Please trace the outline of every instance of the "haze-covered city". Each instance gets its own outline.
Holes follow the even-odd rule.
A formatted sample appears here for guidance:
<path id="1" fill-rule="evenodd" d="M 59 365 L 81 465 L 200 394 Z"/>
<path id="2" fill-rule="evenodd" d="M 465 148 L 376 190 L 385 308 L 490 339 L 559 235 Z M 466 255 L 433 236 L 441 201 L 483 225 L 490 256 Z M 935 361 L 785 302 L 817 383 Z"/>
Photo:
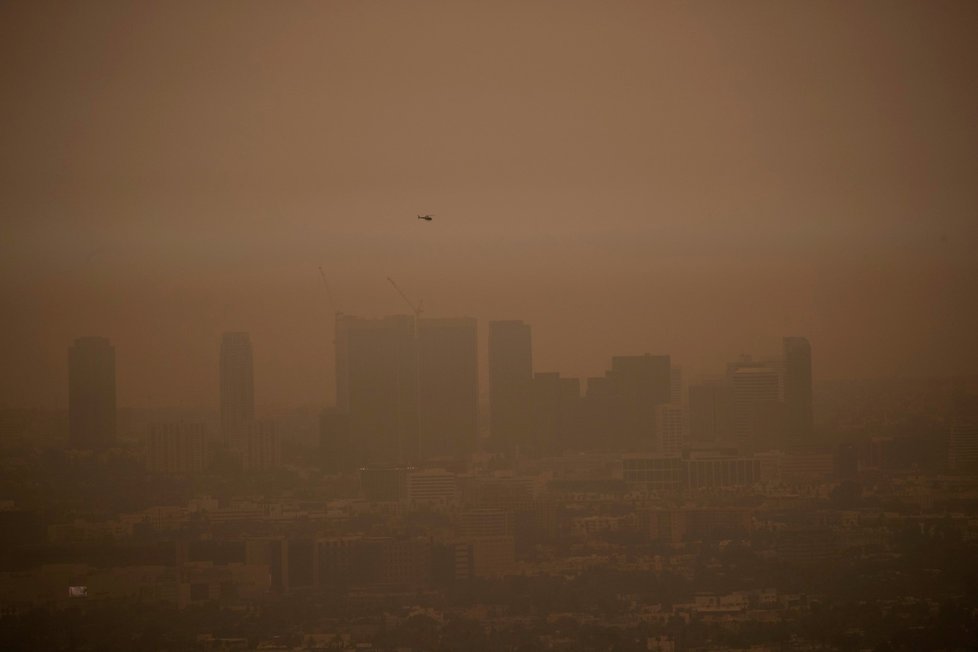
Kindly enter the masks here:
<path id="1" fill-rule="evenodd" d="M 446 2 L 9 2 L 0 4 L 0 135 L 0 357 L 0 650 L 648 651 L 971 650 L 978 647 L 978 90 L 977 10 L 967 2 Z"/>

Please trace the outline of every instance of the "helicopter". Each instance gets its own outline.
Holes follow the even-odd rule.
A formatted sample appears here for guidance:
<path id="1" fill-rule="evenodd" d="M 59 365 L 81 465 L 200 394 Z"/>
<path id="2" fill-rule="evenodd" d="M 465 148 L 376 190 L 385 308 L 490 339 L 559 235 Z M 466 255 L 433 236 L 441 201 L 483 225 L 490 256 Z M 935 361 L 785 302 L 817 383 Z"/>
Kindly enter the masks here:
<path id="1" fill-rule="evenodd" d="M 418 214 L 416 219 L 428 221 L 431 222 L 434 216 L 431 214 L 427 214 L 423 215 Z"/>

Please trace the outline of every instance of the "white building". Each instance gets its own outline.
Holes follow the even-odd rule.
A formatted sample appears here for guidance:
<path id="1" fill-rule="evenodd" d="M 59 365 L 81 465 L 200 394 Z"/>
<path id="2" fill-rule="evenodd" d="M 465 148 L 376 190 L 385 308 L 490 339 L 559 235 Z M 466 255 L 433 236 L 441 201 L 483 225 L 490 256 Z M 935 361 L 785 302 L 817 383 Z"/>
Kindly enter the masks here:
<path id="1" fill-rule="evenodd" d="M 448 505 L 457 503 L 458 497 L 458 484 L 456 474 L 440 469 L 428 469 L 409 473 L 406 478 L 406 499 L 409 504 L 416 505 L 422 504 L 433 505 Z"/>

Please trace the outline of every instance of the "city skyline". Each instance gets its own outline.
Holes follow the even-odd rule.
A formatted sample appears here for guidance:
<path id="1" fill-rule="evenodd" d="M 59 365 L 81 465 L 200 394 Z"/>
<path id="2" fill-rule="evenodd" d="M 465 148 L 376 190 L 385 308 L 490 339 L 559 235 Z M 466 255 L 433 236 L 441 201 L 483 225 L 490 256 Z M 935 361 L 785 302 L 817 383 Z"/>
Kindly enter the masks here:
<path id="1" fill-rule="evenodd" d="M 668 354 L 613 355 L 602 376 L 576 378 L 533 367 L 532 325 L 516 320 L 492 321 L 486 339 L 490 351 L 488 405 L 480 402 L 477 321 L 472 318 L 423 318 L 404 315 L 375 319 L 336 314 L 336 391 L 333 403 L 320 404 L 319 447 L 327 467 L 349 470 L 358 466 L 407 466 L 419 463 L 457 463 L 477 453 L 490 453 L 508 460 L 543 457 L 573 450 L 607 449 L 675 456 L 704 448 L 740 450 L 743 454 L 815 446 L 819 441 L 814 426 L 811 343 L 803 336 L 786 336 L 777 357 L 743 355 L 727 363 L 725 376 L 687 381 Z M 202 471 L 201 461 L 210 457 L 249 469 L 278 467 L 282 449 L 275 422 L 255 411 L 252 343 L 248 332 L 224 332 L 220 344 L 220 426 L 215 451 L 204 451 L 205 425 L 170 421 L 150 423 L 151 469 Z M 69 351 L 71 396 L 69 446 L 80 449 L 103 449 L 115 445 L 115 406 L 114 350 L 105 338 L 90 337 L 77 339 Z"/>
<path id="2" fill-rule="evenodd" d="M 138 389 L 130 385 L 122 390 L 120 405 L 125 407 L 176 406 L 201 406 L 211 399 L 201 400 L 202 396 L 215 395 L 214 385 L 220 381 L 217 372 L 197 358 L 187 358 L 191 352 L 202 354 L 205 342 L 195 340 L 189 347 L 185 341 L 172 341 L 173 348 L 149 350 L 136 342 L 119 361 L 121 375 L 139 378 Z M 303 384 L 291 384 L 286 392 L 283 388 L 280 374 L 289 355 L 276 356 L 266 352 L 256 363 L 268 371 L 258 383 L 257 395 L 267 398 L 259 404 L 277 407 L 293 407 L 318 403 L 336 393 L 333 329 L 322 314 L 324 329 L 308 343 L 316 356 L 302 356 Z M 783 332 L 766 332 L 743 336 L 739 346 L 716 352 L 708 339 L 703 342 L 703 349 L 713 349 L 711 356 L 685 347 L 686 356 L 676 356 L 682 363 L 687 378 L 709 377 L 720 372 L 725 361 L 745 354 L 767 356 L 776 354 L 782 347 Z M 591 337 L 589 361 L 584 365 L 572 346 L 566 348 L 562 345 L 568 333 L 551 325 L 550 338 L 545 338 L 541 332 L 536 358 L 547 362 L 546 367 L 559 370 L 567 376 L 586 378 L 603 373 L 601 359 L 618 353 Z M 960 364 L 948 369 L 934 369 L 913 373 L 903 370 L 885 372 L 885 365 L 879 372 L 853 375 L 826 372 L 834 367 L 829 357 L 815 369 L 814 381 L 854 379 L 967 377 L 978 374 Z M 57 408 L 67 406 L 67 393 L 58 383 L 47 386 L 42 398 L 11 400 L 18 395 L 16 388 L 4 394 L 8 402 L 5 407 Z M 168 382 L 136 373 L 149 353 L 170 360 L 157 369 L 163 376 L 176 373 L 175 361 L 181 363 L 182 383 L 170 376 Z M 488 400 L 488 350 L 484 340 L 479 341 L 480 400 Z M 667 350 L 666 346 L 656 346 L 651 338 L 635 334 L 629 341 L 634 343 L 631 351 Z M 477 321 L 480 332 L 485 331 L 494 319 L 479 317 Z M 32 374 L 43 368 L 52 378 L 58 371 L 49 365 L 39 365 Z M 401 316 L 395 309 L 371 319 Z M 154 339 L 164 338 L 164 333 L 151 333 Z M 280 347 L 281 340 L 266 341 Z M 561 354 L 569 357 L 562 361 Z"/>
<path id="3" fill-rule="evenodd" d="M 0 552 L 0 650 L 260 650 L 720 652 L 978 650 L 978 3 L 973 0 L 410 0 L 146 0 L 135 2 L 0 1 Z"/>
<path id="4" fill-rule="evenodd" d="M 790 342 L 807 347 L 807 361 L 802 363 L 802 377 L 809 376 L 814 383 L 848 380 L 885 380 L 877 377 L 838 378 L 819 376 L 820 363 L 812 367 L 809 338 L 796 335 L 779 335 L 764 339 L 766 347 L 759 350 L 741 351 L 725 360 L 717 359 L 705 368 L 691 374 L 683 370 L 682 360 L 678 361 L 681 366 L 672 368 L 673 375 L 678 373 L 684 388 L 713 383 L 730 371 L 730 365 L 739 363 L 756 366 L 782 363 L 789 358 Z M 532 325 L 520 320 L 500 320 L 452 317 L 424 318 L 433 322 L 449 322 L 460 319 L 471 320 L 477 332 L 477 381 L 479 405 L 489 407 L 491 400 L 491 328 L 493 323 Z M 331 347 L 333 354 L 328 361 L 329 368 L 324 370 L 331 382 L 323 395 L 304 402 L 280 402 L 251 400 L 250 415 L 257 409 L 287 409 L 308 406 L 344 408 L 342 383 L 338 381 L 344 365 L 340 351 L 334 343 Z M 580 379 L 583 393 L 588 381 L 601 380 L 601 375 L 609 372 L 614 358 L 650 355 L 647 351 L 642 353 L 614 351 L 609 346 L 605 364 L 581 375 L 575 375 L 560 367 L 539 367 L 533 364 L 533 371 L 558 371 L 563 377 Z M 203 408 L 221 405 L 221 374 L 219 370 L 213 373 L 218 389 L 204 399 L 183 403 L 169 404 L 138 400 L 130 404 L 120 404 L 119 408 Z M 413 320 L 410 315 L 393 313 L 384 317 L 363 317 L 352 315 L 337 315 L 338 323 L 380 323 L 391 320 Z M 794 411 L 802 411 L 791 428 L 798 432 L 804 432 L 811 427 L 811 405 L 795 403 Z M 68 408 L 67 402 L 63 405 L 14 405 L 5 407 L 51 409 Z M 254 384 L 262 384 L 262 373 L 255 371 L 251 362 L 252 374 L 250 393 L 255 395 Z M 933 378 L 971 378 L 978 374 L 959 374 Z M 895 376 L 894 379 L 924 380 L 928 377 L 906 376 Z M 231 331 L 223 335 L 241 335 L 249 339 L 249 332 Z M 75 340 L 106 339 L 99 336 L 85 336 Z M 532 356 L 538 343 L 535 337 Z M 781 391 L 784 398 L 784 386 Z"/>
<path id="5" fill-rule="evenodd" d="M 334 381 L 325 396 L 309 402 L 284 405 L 256 400 L 254 387 L 261 379 L 261 373 L 255 371 L 250 333 L 243 331 L 229 331 L 222 334 L 218 366 L 215 375 L 218 388 L 208 400 L 180 405 L 148 404 L 120 405 L 120 408 L 148 407 L 167 408 L 199 408 L 211 405 L 220 413 L 227 412 L 230 420 L 243 423 L 253 419 L 257 408 L 268 409 L 295 408 L 307 405 L 348 410 L 348 384 L 339 379 L 348 372 L 345 345 L 337 344 L 347 337 L 345 332 L 352 328 L 381 330 L 391 325 L 409 329 L 415 318 L 409 315 L 393 314 L 382 317 L 364 317 L 348 315 L 337 315 L 339 337 L 335 340 L 331 368 L 327 371 Z M 529 331 L 533 325 L 521 320 L 488 320 L 484 329 L 477 327 L 484 320 L 468 317 L 439 317 L 420 320 L 429 328 L 449 332 L 454 324 L 472 329 L 477 353 L 475 364 L 478 405 L 488 407 L 491 402 L 492 370 L 491 344 L 493 323 L 505 326 L 516 325 Z M 712 382 L 723 375 L 723 370 L 739 363 L 757 366 L 783 362 L 786 358 L 787 340 L 802 341 L 809 346 L 807 338 L 794 335 L 775 338 L 783 348 L 739 353 L 731 360 L 717 360 L 713 366 L 697 374 L 689 375 L 682 371 L 682 365 L 670 367 L 670 380 L 679 378 L 682 388 Z M 616 365 L 646 357 L 670 359 L 670 354 L 610 352 L 603 366 L 589 374 L 574 376 L 561 368 L 539 367 L 533 361 L 537 337 L 530 345 L 528 333 L 526 345 L 531 348 L 526 362 L 530 365 L 530 381 L 533 374 L 555 372 L 566 378 L 578 379 L 581 383 L 581 392 L 585 394 L 590 383 L 613 382 Z M 808 365 L 804 370 L 814 381 L 835 379 L 819 379 L 813 374 L 809 349 Z M 109 339 L 98 336 L 86 336 L 75 340 L 105 340 Z M 9 406 L 11 407 L 49 408 L 40 406 Z M 506 376 L 507 383 L 519 382 Z M 669 387 L 663 386 L 659 393 L 666 392 Z M 811 405 L 806 408 L 810 416 Z"/>
<path id="6" fill-rule="evenodd" d="M 205 356 L 218 333 L 244 329 L 268 346 L 257 353 L 262 400 L 278 405 L 312 403 L 331 392 L 329 331 L 334 312 L 380 316 L 404 310 L 386 277 L 391 276 L 432 314 L 526 319 L 537 330 L 539 365 L 579 377 L 600 373 L 609 339 L 626 351 L 669 351 L 692 376 L 746 351 L 776 350 L 783 334 L 803 333 L 820 344 L 816 378 L 933 377 L 978 374 L 976 286 L 978 106 L 971 5 L 899 2 L 885 13 L 871 3 L 704 5 L 689 4 L 499 3 L 462 7 L 422 0 L 409 8 L 338 2 L 278 11 L 260 4 L 226 5 L 235 19 L 189 4 L 154 4 L 125 11 L 112 4 L 88 7 L 74 20 L 60 20 L 54 4 L 12 2 L 0 7 L 0 65 L 12 99 L 0 108 L 8 154 L 1 170 L 8 189 L 0 199 L 0 311 L 1 401 L 8 406 L 64 406 L 63 349 L 74 338 L 95 332 L 119 347 L 120 405 L 186 405 L 213 394 L 216 380 Z M 320 265 L 333 296 L 324 296 Z"/>

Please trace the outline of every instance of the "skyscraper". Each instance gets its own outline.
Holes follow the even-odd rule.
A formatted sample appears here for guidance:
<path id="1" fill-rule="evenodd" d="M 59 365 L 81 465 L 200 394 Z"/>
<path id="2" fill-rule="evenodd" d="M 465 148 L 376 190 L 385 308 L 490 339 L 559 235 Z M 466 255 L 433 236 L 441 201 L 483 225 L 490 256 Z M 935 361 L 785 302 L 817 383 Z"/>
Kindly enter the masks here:
<path id="1" fill-rule="evenodd" d="M 719 379 L 699 381 L 689 385 L 688 392 L 689 418 L 689 437 L 692 442 L 701 445 L 705 444 L 716 445 L 724 439 L 731 412 L 729 387 Z"/>
<path id="2" fill-rule="evenodd" d="M 75 340 L 68 353 L 69 373 L 69 444 L 72 449 L 95 450 L 107 448 L 114 443 L 116 435 L 116 396 L 115 351 L 109 340 L 101 337 L 83 337 Z"/>
<path id="3" fill-rule="evenodd" d="M 349 433 L 354 457 L 364 464 L 401 464 L 414 461 L 418 454 L 418 352 L 413 317 L 400 315 L 377 319 L 366 319 L 349 316 L 339 316 L 337 323 L 336 355 L 337 361 L 337 399 L 339 409 L 345 407 L 349 417 Z"/>
<path id="4" fill-rule="evenodd" d="M 577 429 L 577 417 L 580 412 L 580 381 L 576 378 L 562 378 L 558 372 L 537 372 L 528 384 L 528 390 L 526 394 L 528 418 L 528 426 L 515 441 L 521 454 L 525 453 L 531 456 L 540 456 L 557 454 L 566 449 L 574 447 L 580 439 Z"/>
<path id="5" fill-rule="evenodd" d="M 679 455 L 686 442 L 686 415 L 682 406 L 671 403 L 658 405 L 655 409 L 657 444 L 657 451 L 665 455 Z"/>
<path id="6" fill-rule="evenodd" d="M 657 445 L 656 422 L 656 406 L 670 403 L 672 399 L 672 372 L 670 355 L 643 355 L 612 357 L 611 371 L 606 372 L 618 401 L 622 417 L 620 421 L 620 445 L 630 449 L 645 450 L 654 449 Z"/>
<path id="7" fill-rule="evenodd" d="M 670 404 L 677 406 L 684 406 L 683 382 L 682 367 L 672 366 L 670 372 Z"/>
<path id="8" fill-rule="evenodd" d="M 477 442 L 478 391 L 477 346 L 477 321 L 471 318 L 423 319 L 419 322 L 418 337 L 420 368 L 420 380 L 419 397 L 420 403 L 419 442 L 420 456 L 424 459 L 435 457 L 457 457 L 474 452 Z"/>
<path id="9" fill-rule="evenodd" d="M 220 352 L 220 383 L 221 423 L 223 442 L 226 447 L 241 448 L 247 422 L 254 420 L 254 393 L 252 349 L 248 333 L 240 332 L 225 332 L 222 337 Z"/>
<path id="10" fill-rule="evenodd" d="M 264 471 L 279 468 L 281 464 L 281 444 L 276 423 L 268 420 L 255 420 L 247 423 L 243 456 L 243 469 L 250 471 Z"/>
<path id="11" fill-rule="evenodd" d="M 783 341 L 784 373 L 784 400 L 786 408 L 789 435 L 797 440 L 806 440 L 811 437 L 813 422 L 812 397 L 812 370 L 811 347 L 809 341 L 803 337 L 785 337 Z"/>
<path id="12" fill-rule="evenodd" d="M 731 433 L 734 444 L 746 452 L 763 449 L 770 446 L 779 447 L 783 445 L 784 408 L 781 398 L 781 374 L 774 364 L 753 361 L 745 358 L 728 366 L 728 377 L 730 385 L 732 409 Z"/>
<path id="13" fill-rule="evenodd" d="M 529 384 L 532 378 L 531 327 L 520 320 L 490 321 L 488 346 L 489 364 L 490 423 L 493 450 L 511 455 L 522 431 L 527 425 Z"/>

